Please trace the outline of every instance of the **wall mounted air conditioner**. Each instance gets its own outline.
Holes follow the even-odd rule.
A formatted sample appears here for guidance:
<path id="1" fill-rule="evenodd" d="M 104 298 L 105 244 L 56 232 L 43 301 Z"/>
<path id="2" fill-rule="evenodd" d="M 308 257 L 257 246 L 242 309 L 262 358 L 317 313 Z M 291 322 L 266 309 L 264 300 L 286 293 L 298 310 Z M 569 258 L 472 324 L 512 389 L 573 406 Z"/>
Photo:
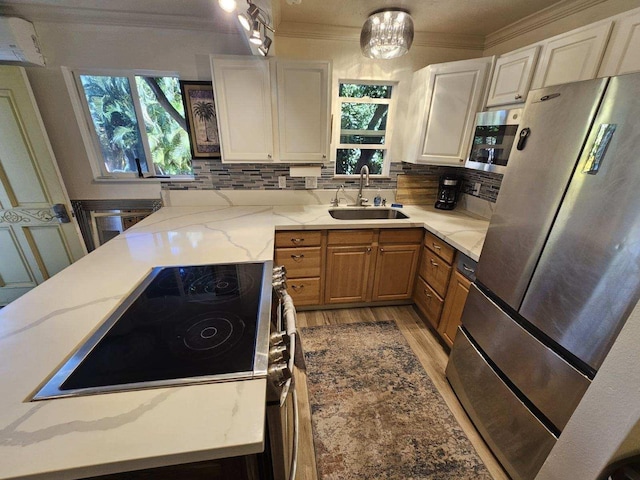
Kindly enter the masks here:
<path id="1" fill-rule="evenodd" d="M 14 17 L 0 17 L 0 63 L 28 66 L 45 66 L 45 60 L 40 48 L 39 41 L 32 23 L 20 18 Z"/>

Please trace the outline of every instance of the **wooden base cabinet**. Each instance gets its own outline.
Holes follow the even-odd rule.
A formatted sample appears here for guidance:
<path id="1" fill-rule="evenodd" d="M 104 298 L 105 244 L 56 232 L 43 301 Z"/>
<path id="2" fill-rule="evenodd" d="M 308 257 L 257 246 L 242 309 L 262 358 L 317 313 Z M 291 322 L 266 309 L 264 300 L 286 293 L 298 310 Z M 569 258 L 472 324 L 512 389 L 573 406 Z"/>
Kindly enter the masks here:
<path id="1" fill-rule="evenodd" d="M 411 298 L 419 257 L 420 245 L 423 235 L 423 229 L 406 229 L 354 230 L 328 231 L 327 259 L 325 281 L 325 304 L 358 303 L 373 301 L 382 301 L 403 300 Z"/>
<path id="2" fill-rule="evenodd" d="M 458 326 L 461 324 L 461 319 L 465 303 L 468 295 L 471 282 L 456 270 L 451 278 L 447 292 L 441 319 L 437 329 L 444 341 L 451 347 L 454 341 Z"/>
<path id="3" fill-rule="evenodd" d="M 284 265 L 287 271 L 288 285 L 288 292 L 297 306 L 317 305 L 321 303 L 321 275 L 323 258 L 322 231 L 276 231 L 275 243 L 276 247 L 275 254 L 275 265 Z"/>

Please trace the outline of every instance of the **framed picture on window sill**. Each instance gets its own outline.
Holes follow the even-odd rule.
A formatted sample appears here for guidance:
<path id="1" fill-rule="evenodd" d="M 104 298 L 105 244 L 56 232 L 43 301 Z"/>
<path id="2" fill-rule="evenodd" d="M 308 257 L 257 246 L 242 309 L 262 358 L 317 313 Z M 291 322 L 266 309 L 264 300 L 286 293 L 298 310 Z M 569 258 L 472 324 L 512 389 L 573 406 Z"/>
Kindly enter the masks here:
<path id="1" fill-rule="evenodd" d="M 214 101 L 212 83 L 205 81 L 180 81 L 180 85 L 184 106 L 187 129 L 189 136 L 192 155 L 194 159 L 203 159 L 220 158 L 220 139 L 217 126 L 217 115 Z"/>

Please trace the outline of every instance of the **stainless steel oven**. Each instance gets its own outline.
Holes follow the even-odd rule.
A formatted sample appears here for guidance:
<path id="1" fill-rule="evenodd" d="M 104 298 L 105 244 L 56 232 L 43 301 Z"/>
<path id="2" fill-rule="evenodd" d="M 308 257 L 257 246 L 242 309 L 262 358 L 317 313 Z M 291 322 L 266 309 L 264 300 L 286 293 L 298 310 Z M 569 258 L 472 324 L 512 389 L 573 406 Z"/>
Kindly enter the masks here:
<path id="1" fill-rule="evenodd" d="M 476 123 L 469 154 L 464 167 L 498 173 L 505 173 L 510 153 L 516 138 L 516 134 L 522 113 L 522 109 L 505 110 L 482 112 L 476 115 Z"/>

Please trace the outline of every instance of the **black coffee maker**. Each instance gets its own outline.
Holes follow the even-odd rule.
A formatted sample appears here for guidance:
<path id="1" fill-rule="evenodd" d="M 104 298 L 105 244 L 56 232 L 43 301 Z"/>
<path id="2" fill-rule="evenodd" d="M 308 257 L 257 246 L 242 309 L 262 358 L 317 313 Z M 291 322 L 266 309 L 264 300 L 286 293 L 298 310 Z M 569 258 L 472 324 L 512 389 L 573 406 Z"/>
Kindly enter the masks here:
<path id="1" fill-rule="evenodd" d="M 435 203 L 435 208 L 447 210 L 451 210 L 455 208 L 457 201 L 461 183 L 460 177 L 450 174 L 445 174 L 440 177 L 437 199 Z"/>

